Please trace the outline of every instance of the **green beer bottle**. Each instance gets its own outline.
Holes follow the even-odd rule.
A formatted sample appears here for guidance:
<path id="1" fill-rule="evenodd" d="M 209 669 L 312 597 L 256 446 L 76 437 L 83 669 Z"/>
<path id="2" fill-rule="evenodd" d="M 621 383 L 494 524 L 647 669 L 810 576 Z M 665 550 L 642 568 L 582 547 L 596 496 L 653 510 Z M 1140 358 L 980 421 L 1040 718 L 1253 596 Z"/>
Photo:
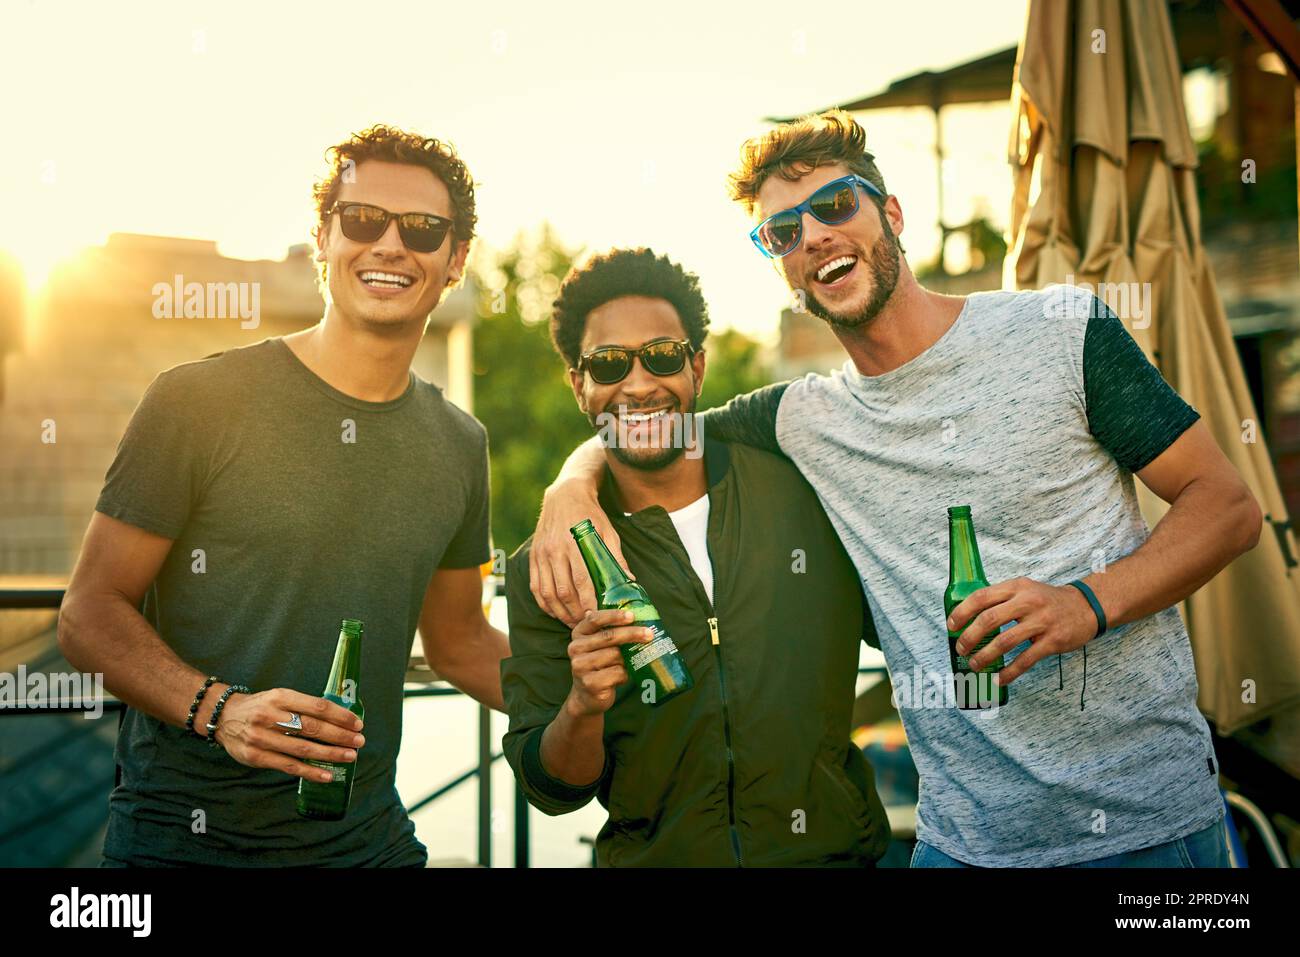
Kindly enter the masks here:
<path id="1" fill-rule="evenodd" d="M 348 763 L 325 762 L 309 759 L 303 763 L 332 772 L 333 780 L 327 783 L 300 778 L 297 797 L 297 812 L 304 817 L 323 820 L 341 820 L 346 815 L 356 772 L 356 762 Z M 349 710 L 364 720 L 364 708 L 358 694 L 363 623 L 354 619 L 343 619 L 331 670 L 322 697 Z"/>
<path id="2" fill-rule="evenodd" d="M 955 607 L 973 593 L 988 586 L 977 543 L 969 505 L 949 508 L 950 571 L 948 584 L 944 596 L 945 620 Z M 968 657 L 987 645 L 1000 631 L 987 636 L 965 656 L 957 655 L 956 642 L 966 628 L 958 632 L 947 631 L 957 706 L 962 709 L 977 709 L 1005 705 L 1008 698 L 1008 689 L 993 684 L 992 676 L 1006 665 L 1001 655 L 977 674 L 969 668 Z"/>
<path id="3" fill-rule="evenodd" d="M 601 610 L 618 608 L 633 611 L 633 625 L 651 628 L 653 637 L 650 642 L 619 646 L 631 682 L 641 688 L 646 680 L 654 681 L 654 691 L 649 703 L 657 705 L 676 695 L 693 687 L 693 680 L 683 658 L 662 624 L 659 613 L 643 588 L 629 578 L 614 558 L 590 521 L 585 520 L 570 528 L 592 579 Z"/>

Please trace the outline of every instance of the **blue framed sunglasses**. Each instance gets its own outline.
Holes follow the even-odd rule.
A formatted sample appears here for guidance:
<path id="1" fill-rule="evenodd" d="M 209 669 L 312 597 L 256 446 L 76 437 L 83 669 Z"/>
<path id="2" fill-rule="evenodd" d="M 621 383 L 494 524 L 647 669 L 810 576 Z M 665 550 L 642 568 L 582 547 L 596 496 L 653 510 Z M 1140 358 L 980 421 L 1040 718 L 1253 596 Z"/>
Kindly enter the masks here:
<path id="1" fill-rule="evenodd" d="M 856 187 L 860 186 L 882 200 L 886 197 L 876 186 L 862 176 L 853 174 L 832 181 L 822 186 L 797 206 L 779 212 L 767 218 L 750 232 L 750 239 L 767 258 L 781 258 L 794 251 L 802 240 L 802 214 L 808 212 L 823 224 L 834 225 L 844 223 L 856 215 L 860 206 Z"/>

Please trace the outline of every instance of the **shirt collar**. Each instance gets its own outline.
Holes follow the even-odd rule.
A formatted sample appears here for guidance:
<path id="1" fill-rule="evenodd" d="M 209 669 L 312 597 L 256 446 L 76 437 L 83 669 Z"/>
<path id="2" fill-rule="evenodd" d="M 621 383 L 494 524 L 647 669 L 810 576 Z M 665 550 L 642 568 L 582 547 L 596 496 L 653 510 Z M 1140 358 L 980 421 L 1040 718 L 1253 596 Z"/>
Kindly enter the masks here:
<path id="1" fill-rule="evenodd" d="M 699 434 L 703 437 L 706 478 L 710 494 L 720 484 L 730 471 L 731 458 L 729 449 L 726 443 L 708 437 L 705 429 L 699 428 Z M 599 493 L 599 502 L 603 510 L 612 521 L 624 519 L 624 512 L 617 503 L 613 475 L 606 466 Z M 632 514 L 631 518 L 656 508 L 661 506 L 649 506 L 648 508 Z"/>

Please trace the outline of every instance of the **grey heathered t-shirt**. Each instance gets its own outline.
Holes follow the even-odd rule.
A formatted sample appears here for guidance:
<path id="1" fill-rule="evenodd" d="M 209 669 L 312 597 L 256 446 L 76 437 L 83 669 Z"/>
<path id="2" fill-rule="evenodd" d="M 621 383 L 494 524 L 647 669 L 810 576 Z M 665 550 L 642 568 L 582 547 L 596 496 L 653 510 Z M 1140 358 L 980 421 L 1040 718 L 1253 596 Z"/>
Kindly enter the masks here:
<path id="1" fill-rule="evenodd" d="M 348 816 L 339 823 L 304 819 L 295 813 L 297 779 L 277 771 L 246 767 L 188 732 L 129 708 L 119 735 L 117 753 L 122 779 L 111 795 L 105 855 L 138 864 L 301 865 L 416 865 L 427 858 L 395 789 L 395 766 L 401 735 L 403 682 L 425 591 L 436 568 L 473 567 L 489 558 L 486 434 L 479 422 L 449 403 L 438 388 L 411 375 L 407 391 L 390 402 L 368 402 L 349 397 L 314 375 L 278 337 L 169 370 L 156 377 L 136 411 L 111 466 L 96 510 L 175 542 L 143 606 L 145 616 L 180 658 L 206 674 L 259 691 L 281 686 L 318 696 L 324 689 L 343 617 L 365 622 L 359 695 L 366 709 L 364 737 Z"/>
<path id="2" fill-rule="evenodd" d="M 702 424 L 714 438 L 773 447 L 792 458 L 813 485 L 863 579 L 921 782 L 917 837 L 960 861 L 981 866 L 1060 866 L 1165 843 L 1212 825 L 1223 815 L 1209 728 L 1196 707 L 1197 686 L 1188 636 L 1175 609 L 1112 629 L 1079 652 L 1043 660 L 1009 686 L 1009 704 L 995 712 L 959 711 L 944 697 L 952 683 L 943 602 L 948 570 L 947 507 L 970 504 L 985 570 L 991 584 L 1022 576 L 1060 586 L 1133 552 L 1150 534 L 1137 505 L 1133 477 L 1198 418 L 1169 388 L 1114 315 L 1094 297 L 1064 286 L 1046 290 L 972 294 L 949 331 L 919 357 L 881 376 L 864 377 L 850 361 L 829 377 L 816 375 L 760 390 L 704 415 Z"/>

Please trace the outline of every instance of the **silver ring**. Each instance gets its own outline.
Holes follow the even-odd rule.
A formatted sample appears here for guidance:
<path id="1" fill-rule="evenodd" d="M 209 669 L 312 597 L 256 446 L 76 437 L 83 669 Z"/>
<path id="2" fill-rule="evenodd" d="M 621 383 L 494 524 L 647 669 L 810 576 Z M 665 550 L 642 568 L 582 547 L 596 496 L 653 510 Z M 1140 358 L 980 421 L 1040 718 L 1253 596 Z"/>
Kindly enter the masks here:
<path id="1" fill-rule="evenodd" d="M 290 721 L 277 721 L 275 725 L 287 729 L 284 734 L 292 736 L 301 731 L 303 727 L 300 715 L 290 711 Z"/>

